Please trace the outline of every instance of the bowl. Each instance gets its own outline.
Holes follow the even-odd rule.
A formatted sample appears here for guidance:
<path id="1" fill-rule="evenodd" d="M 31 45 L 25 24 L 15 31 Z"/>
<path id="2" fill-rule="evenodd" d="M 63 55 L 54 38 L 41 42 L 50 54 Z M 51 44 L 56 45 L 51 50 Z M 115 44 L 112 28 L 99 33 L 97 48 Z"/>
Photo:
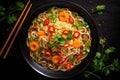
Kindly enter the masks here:
<path id="1" fill-rule="evenodd" d="M 45 2 L 35 4 L 36 5 L 38 6 L 34 6 L 34 4 L 33 5 L 33 6 L 27 18 L 24 23 L 20 32 L 19 38 L 20 42 L 20 48 L 24 58 L 25 58 L 25 60 L 29 65 L 32 69 L 40 74 L 50 78 L 57 78 L 55 79 L 62 78 L 60 79 L 67 78 L 74 77 L 74 76 L 79 74 L 83 72 L 88 66 L 92 61 L 94 57 L 97 50 L 98 42 L 98 35 L 95 22 L 94 21 L 92 17 L 88 11 L 87 13 L 87 9 L 86 11 L 82 6 L 78 4 L 73 2 L 67 1 L 55 0 L 57 1 L 43 1 Z M 30 26 L 32 21 L 38 14 L 43 12 L 47 10 L 49 8 L 53 6 L 61 7 L 66 8 L 67 8 L 72 11 L 76 12 L 85 19 L 86 22 L 88 22 L 91 32 L 91 36 L 92 40 L 91 44 L 90 51 L 87 56 L 81 63 L 81 64 L 77 66 L 73 69 L 69 71 L 64 72 L 60 71 L 55 71 L 44 68 L 37 63 L 31 58 L 30 54 L 29 49 L 26 44 L 26 40 L 28 32 L 28 30 Z"/>

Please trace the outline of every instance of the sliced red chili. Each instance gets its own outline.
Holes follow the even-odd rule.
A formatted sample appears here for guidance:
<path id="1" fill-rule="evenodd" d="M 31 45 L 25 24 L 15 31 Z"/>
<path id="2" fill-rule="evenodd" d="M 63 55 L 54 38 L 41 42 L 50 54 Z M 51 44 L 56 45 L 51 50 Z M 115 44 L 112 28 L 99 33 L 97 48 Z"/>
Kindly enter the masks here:
<path id="1" fill-rule="evenodd" d="M 48 37 L 48 38 L 51 42 L 52 38 L 52 34 L 49 34 Z"/>
<path id="2" fill-rule="evenodd" d="M 48 32 L 55 32 L 55 26 L 48 26 Z"/>
<path id="3" fill-rule="evenodd" d="M 72 36 L 74 38 L 78 38 L 80 36 L 80 32 L 79 31 L 75 31 Z"/>
<path id="4" fill-rule="evenodd" d="M 59 50 L 58 55 L 61 55 L 63 53 L 60 51 Z"/>
<path id="5" fill-rule="evenodd" d="M 62 47 L 66 48 L 70 46 L 70 43 L 67 43 Z"/>
<path id="6" fill-rule="evenodd" d="M 59 64 L 63 63 L 64 61 L 65 63 L 66 58 L 62 57 L 61 58 L 59 61 Z"/>
<path id="7" fill-rule="evenodd" d="M 48 18 L 47 18 L 43 21 L 43 25 L 46 26 L 50 23 L 50 19 Z"/>
<path id="8" fill-rule="evenodd" d="M 62 34 L 65 35 L 69 34 L 68 33 L 68 30 L 63 30 Z"/>
<path id="9" fill-rule="evenodd" d="M 49 50 L 44 50 L 44 54 L 49 57 L 50 55 L 51 57 L 51 51 Z"/>
<path id="10" fill-rule="evenodd" d="M 81 59 L 82 58 L 82 54 L 77 54 L 77 59 Z"/>
<path id="11" fill-rule="evenodd" d="M 68 72 L 71 68 L 71 64 L 72 66 L 71 62 L 67 62 L 66 65 L 66 69 Z"/>
<path id="12" fill-rule="evenodd" d="M 73 20 L 72 16 L 69 16 L 69 23 L 73 24 L 74 22 L 74 18 Z"/>

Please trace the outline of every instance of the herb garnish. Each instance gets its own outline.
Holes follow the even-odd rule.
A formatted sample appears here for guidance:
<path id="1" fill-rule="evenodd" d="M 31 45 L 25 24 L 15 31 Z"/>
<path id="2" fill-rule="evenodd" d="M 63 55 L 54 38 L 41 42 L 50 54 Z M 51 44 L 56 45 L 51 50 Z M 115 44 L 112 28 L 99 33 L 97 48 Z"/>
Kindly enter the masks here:
<path id="1" fill-rule="evenodd" d="M 12 6 L 11 4 L 7 10 L 4 6 L 0 6 L 0 15 L 1 19 L 0 17 L 0 22 L 6 19 L 8 24 L 10 24 L 14 23 L 17 19 L 18 14 L 17 14 L 20 10 L 21 12 L 24 7 L 24 4 L 22 2 L 18 1 L 17 0 L 14 6 L 12 3 Z"/>
<path id="2" fill-rule="evenodd" d="M 106 6 L 102 4 L 103 5 L 98 5 L 94 8 L 92 9 L 92 13 L 97 13 L 98 15 L 102 15 L 104 10 L 106 9 Z"/>
<path id="3" fill-rule="evenodd" d="M 112 63 L 110 59 L 110 54 L 115 52 L 116 48 L 112 46 L 105 48 L 106 43 L 105 45 L 106 41 L 106 40 L 102 38 L 101 38 L 99 42 L 99 43 L 101 47 L 101 51 L 96 52 L 96 54 L 93 60 L 93 63 L 91 65 L 92 71 L 88 70 L 87 69 L 84 73 L 85 78 L 87 78 L 92 75 L 98 78 L 99 79 L 103 79 L 95 72 L 98 72 L 99 74 L 99 72 L 104 75 L 107 76 L 112 72 L 110 71 L 119 71 L 120 70 L 119 61 L 118 63 L 118 58 L 113 59 Z"/>

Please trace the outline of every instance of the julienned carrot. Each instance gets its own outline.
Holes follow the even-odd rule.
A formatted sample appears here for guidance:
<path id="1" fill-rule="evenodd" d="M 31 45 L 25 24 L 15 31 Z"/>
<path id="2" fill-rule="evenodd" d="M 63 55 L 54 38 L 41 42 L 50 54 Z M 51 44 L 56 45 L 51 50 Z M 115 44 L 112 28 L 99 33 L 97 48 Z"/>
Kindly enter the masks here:
<path id="1" fill-rule="evenodd" d="M 66 11 L 63 11 L 59 12 L 59 20 L 64 22 L 68 21 L 69 17 L 69 15 Z"/>
<path id="2" fill-rule="evenodd" d="M 38 37 L 46 35 L 45 34 L 45 32 L 43 31 L 39 31 L 38 33 Z"/>
<path id="3" fill-rule="evenodd" d="M 31 51 L 35 51 L 39 49 L 39 46 L 37 42 L 33 41 L 32 41 L 30 42 L 29 43 L 29 47 Z"/>
<path id="4" fill-rule="evenodd" d="M 81 44 L 80 40 L 76 39 L 73 41 L 73 44 L 74 48 L 78 48 L 82 45 Z"/>

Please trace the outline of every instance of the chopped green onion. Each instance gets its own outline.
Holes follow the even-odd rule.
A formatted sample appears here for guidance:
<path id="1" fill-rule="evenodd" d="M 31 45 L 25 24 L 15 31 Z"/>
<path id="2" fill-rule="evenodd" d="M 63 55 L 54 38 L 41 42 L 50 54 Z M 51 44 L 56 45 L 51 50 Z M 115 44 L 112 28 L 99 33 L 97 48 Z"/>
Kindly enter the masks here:
<path id="1" fill-rule="evenodd" d="M 48 16 L 53 24 L 54 22 L 55 24 L 57 17 L 57 15 L 55 14 L 50 14 L 52 15 Z"/>
<path id="2" fill-rule="evenodd" d="M 74 24 L 78 30 L 83 26 L 87 24 L 85 22 L 85 24 L 82 22 L 78 20 L 76 20 L 75 19 Z"/>
<path id="3" fill-rule="evenodd" d="M 72 62 L 74 62 L 76 58 L 75 54 L 72 58 Z"/>
<path id="4" fill-rule="evenodd" d="M 67 38 L 69 41 L 72 37 L 72 31 L 68 31 L 68 35 Z"/>
<path id="5" fill-rule="evenodd" d="M 66 42 L 67 41 L 63 40 L 59 42 L 60 46 L 62 46 L 66 44 Z"/>
<path id="6" fill-rule="evenodd" d="M 78 16 L 78 13 L 74 12 L 72 13 L 75 18 Z"/>

